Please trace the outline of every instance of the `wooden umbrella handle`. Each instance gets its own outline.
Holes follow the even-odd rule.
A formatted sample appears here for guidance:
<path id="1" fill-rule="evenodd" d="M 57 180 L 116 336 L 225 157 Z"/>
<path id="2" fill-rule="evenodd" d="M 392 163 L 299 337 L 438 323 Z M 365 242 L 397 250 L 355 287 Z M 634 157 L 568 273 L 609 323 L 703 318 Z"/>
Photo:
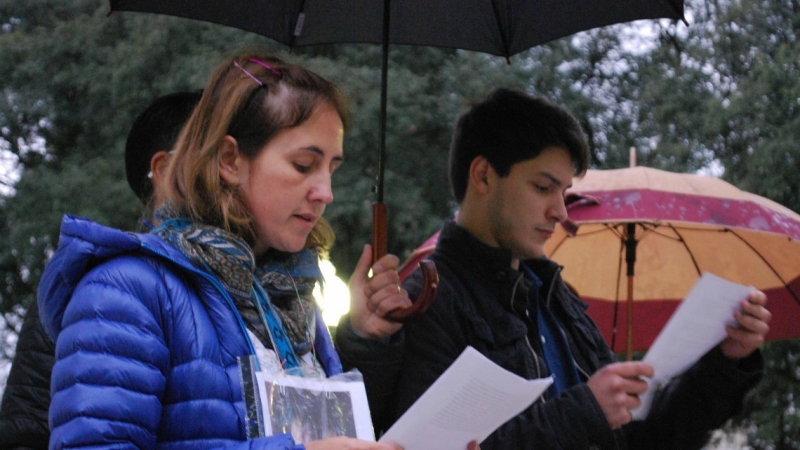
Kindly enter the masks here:
<path id="1" fill-rule="evenodd" d="M 423 289 L 419 297 L 413 301 L 412 306 L 405 308 L 397 308 L 387 313 L 386 318 L 397 322 L 407 322 L 419 316 L 427 310 L 435 298 L 439 282 L 438 272 L 433 262 L 429 260 L 423 260 L 420 264 L 423 276 Z M 387 253 L 388 241 L 388 218 L 387 205 L 383 203 L 374 203 L 373 208 L 373 227 L 372 260 L 373 264 L 381 257 Z"/>
<path id="2" fill-rule="evenodd" d="M 386 317 L 392 321 L 401 322 L 407 322 L 416 318 L 422 314 L 430 307 L 436 296 L 439 282 L 438 272 L 433 261 L 426 259 L 418 263 L 423 275 L 423 290 L 417 299 L 413 301 L 412 306 L 405 308 L 397 308 L 389 312 Z"/>

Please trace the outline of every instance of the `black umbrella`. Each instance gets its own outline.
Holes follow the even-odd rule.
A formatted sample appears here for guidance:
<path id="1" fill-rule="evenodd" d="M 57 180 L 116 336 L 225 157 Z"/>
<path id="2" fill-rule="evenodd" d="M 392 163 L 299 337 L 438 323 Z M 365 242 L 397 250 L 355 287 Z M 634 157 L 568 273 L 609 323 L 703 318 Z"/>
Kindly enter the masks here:
<path id="1" fill-rule="evenodd" d="M 380 43 L 382 47 L 381 95 L 379 133 L 380 146 L 373 225 L 373 260 L 387 252 L 388 222 L 384 194 L 388 52 L 389 44 L 421 45 L 477 51 L 508 58 L 532 47 L 568 35 L 602 26 L 642 19 L 670 18 L 683 20 L 683 0 L 394 0 L 235 0 L 110 0 L 111 11 L 131 11 L 156 13 L 207 21 L 257 33 L 292 47 L 338 43 Z M 427 264 L 422 267 L 429 287 L 409 310 L 392 314 L 394 318 L 401 320 L 417 314 L 426 308 L 435 293 L 436 278 L 435 268 Z"/>

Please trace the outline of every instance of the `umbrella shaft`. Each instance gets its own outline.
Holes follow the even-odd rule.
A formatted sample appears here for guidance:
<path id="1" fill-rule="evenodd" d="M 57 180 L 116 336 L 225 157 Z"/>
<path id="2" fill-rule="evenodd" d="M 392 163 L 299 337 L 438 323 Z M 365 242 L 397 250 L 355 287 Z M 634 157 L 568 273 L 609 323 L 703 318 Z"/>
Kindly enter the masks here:
<path id="1" fill-rule="evenodd" d="M 628 299 L 627 304 L 627 345 L 626 358 L 629 362 L 632 358 L 633 338 L 633 299 L 634 277 L 634 269 L 636 258 L 636 252 L 637 242 L 635 238 L 635 223 L 628 223 L 626 227 L 625 236 L 626 259 L 627 273 L 627 295 Z"/>
<path id="2" fill-rule="evenodd" d="M 372 263 L 376 262 L 381 257 L 385 255 L 388 251 L 388 216 L 387 205 L 383 203 L 375 203 L 373 206 L 373 231 L 372 254 Z"/>
<path id="3" fill-rule="evenodd" d="M 379 127 L 379 151 L 378 170 L 376 182 L 376 199 L 377 203 L 383 203 L 384 199 L 384 181 L 385 163 L 387 155 L 386 146 L 387 99 L 388 83 L 388 61 L 390 30 L 390 16 L 391 4 L 390 0 L 384 0 L 383 21 L 382 52 L 381 81 Z"/>
<path id="4" fill-rule="evenodd" d="M 626 344 L 627 344 L 626 351 L 626 358 L 628 361 L 632 360 L 633 344 L 633 294 L 634 280 L 632 274 L 628 276 L 627 292 L 628 298 L 627 305 Z"/>
<path id="5" fill-rule="evenodd" d="M 636 260 L 636 252 L 637 242 L 635 238 L 635 223 L 629 223 L 626 228 L 625 237 L 626 260 L 627 266 L 627 276 L 630 277 L 634 276 L 634 268 Z"/>

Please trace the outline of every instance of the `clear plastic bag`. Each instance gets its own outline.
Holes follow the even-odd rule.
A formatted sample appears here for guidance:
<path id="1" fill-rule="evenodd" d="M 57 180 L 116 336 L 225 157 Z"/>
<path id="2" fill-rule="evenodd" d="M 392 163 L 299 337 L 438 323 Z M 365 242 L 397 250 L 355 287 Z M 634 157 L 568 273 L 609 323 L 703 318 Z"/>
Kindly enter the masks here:
<path id="1" fill-rule="evenodd" d="M 252 370 L 253 365 L 240 361 L 245 391 L 245 402 L 247 406 L 248 437 L 266 436 L 283 433 L 290 433 L 298 444 L 338 436 L 345 436 L 374 441 L 374 435 L 362 375 L 357 371 L 352 371 L 328 378 L 313 378 L 297 376 L 285 372 L 275 373 L 259 372 Z"/>

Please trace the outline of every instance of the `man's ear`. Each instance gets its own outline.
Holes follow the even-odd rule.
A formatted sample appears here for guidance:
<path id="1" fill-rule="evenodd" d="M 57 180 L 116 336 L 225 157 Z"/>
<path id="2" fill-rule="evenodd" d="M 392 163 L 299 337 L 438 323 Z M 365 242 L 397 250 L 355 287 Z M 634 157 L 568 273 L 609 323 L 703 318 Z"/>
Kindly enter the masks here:
<path id="1" fill-rule="evenodd" d="M 153 154 L 150 161 L 150 172 L 148 175 L 154 187 L 160 184 L 164 177 L 169 161 L 169 152 L 162 150 Z"/>
<path id="2" fill-rule="evenodd" d="M 225 182 L 232 185 L 237 185 L 241 183 L 243 175 L 246 169 L 243 163 L 243 159 L 239 151 L 237 141 L 228 134 L 223 138 L 219 155 L 219 169 L 220 175 Z"/>
<path id="3" fill-rule="evenodd" d="M 469 184 L 479 193 L 485 193 L 489 190 L 490 184 L 489 182 L 491 174 L 493 170 L 490 164 L 486 158 L 482 156 L 478 156 L 471 162 L 469 169 Z"/>

